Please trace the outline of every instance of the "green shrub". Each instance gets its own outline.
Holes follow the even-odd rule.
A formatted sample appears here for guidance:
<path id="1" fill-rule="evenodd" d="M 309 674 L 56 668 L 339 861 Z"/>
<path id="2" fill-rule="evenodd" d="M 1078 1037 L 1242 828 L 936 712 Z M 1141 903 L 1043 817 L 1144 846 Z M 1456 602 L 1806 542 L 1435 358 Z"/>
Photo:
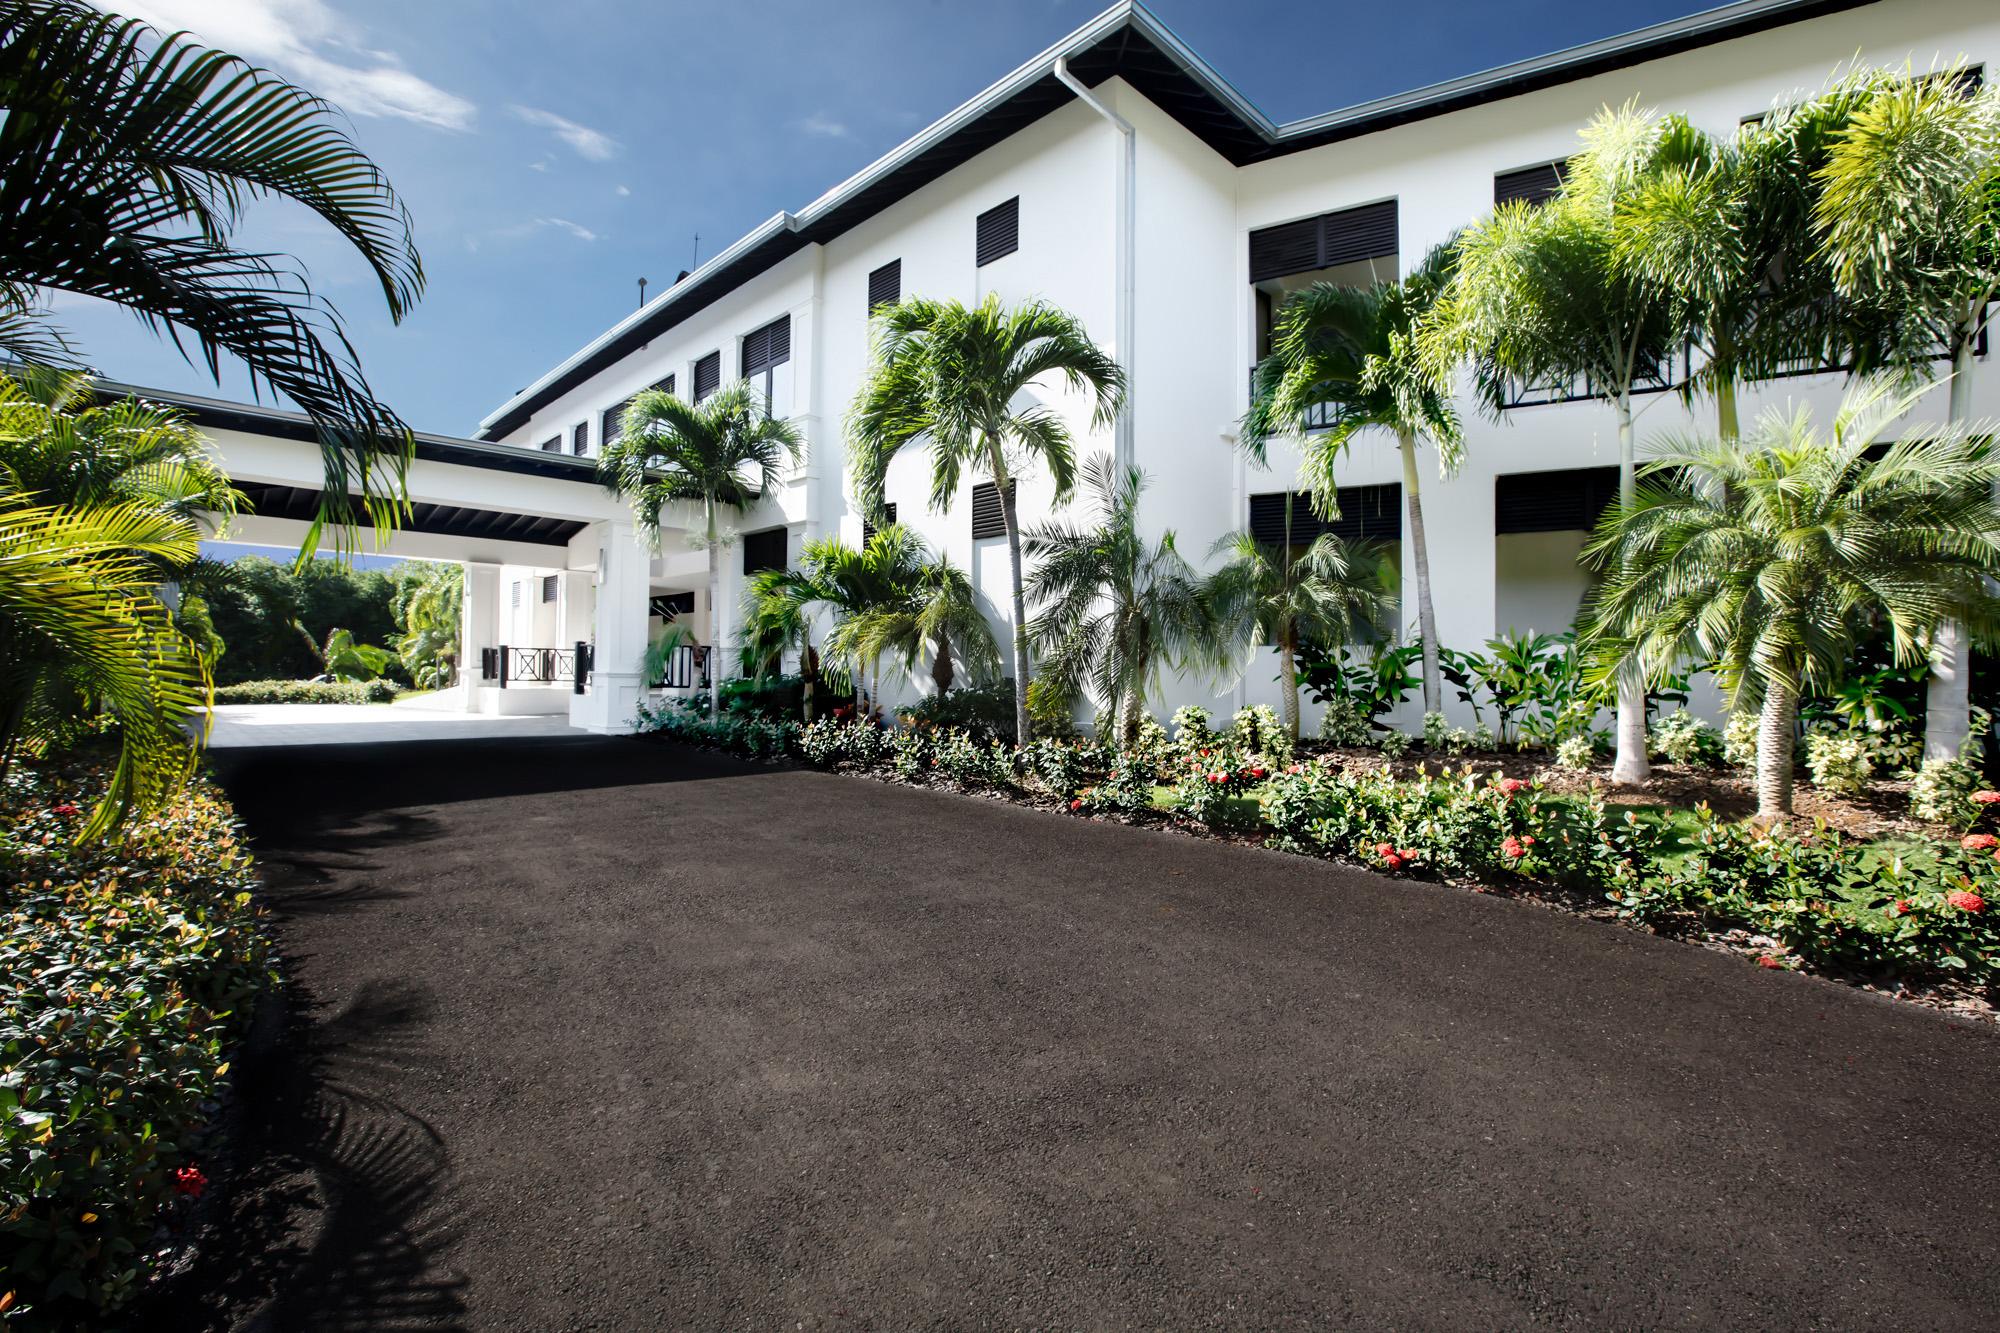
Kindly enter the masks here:
<path id="1" fill-rule="evenodd" d="M 1228 735 L 1230 743 L 1247 756 L 1256 756 L 1279 768 L 1293 760 L 1295 748 L 1291 736 L 1269 705 L 1253 705 L 1239 710 L 1232 719 Z"/>
<path id="2" fill-rule="evenodd" d="M 1854 730 L 1832 731 L 1821 730 L 1810 733 L 1806 739 L 1806 765 L 1815 786 L 1836 795 L 1853 796 L 1863 793 L 1874 776 L 1874 754 L 1867 734 Z"/>
<path id="3" fill-rule="evenodd" d="M 1713 726 L 1687 710 L 1678 710 L 1661 718 L 1648 732 L 1648 749 L 1675 764 L 1710 767 L 1720 766 L 1723 758 L 1723 739 Z"/>
<path id="4" fill-rule="evenodd" d="M 133 1294 L 160 1248 L 160 1227 L 202 1187 L 199 1140 L 224 1086 L 230 1049 L 245 1032 L 256 996 L 273 983 L 267 941 L 251 896 L 258 878 L 232 812 L 215 790 L 201 782 L 154 816 L 134 820 L 122 840 L 79 846 L 73 841 L 86 811 L 100 798 L 108 775 L 103 768 L 77 764 L 38 771 L 17 765 L 0 800 L 0 878 L 7 886 L 0 944 L 0 1250 L 17 1303 L 13 1313 L 52 1327 L 95 1326 Z"/>
<path id="5" fill-rule="evenodd" d="M 992 684 L 963 686 L 942 694 L 926 696 L 900 712 L 902 719 L 910 725 L 958 729 L 974 733 L 984 739 L 1000 739 L 1010 743 L 1015 739 L 1014 682 L 1008 678 Z"/>
<path id="6" fill-rule="evenodd" d="M 364 682 L 344 681 L 282 680 L 257 681 L 216 687 L 213 701 L 218 704 L 355 704 L 392 702 L 403 690 L 394 682 L 384 678 Z"/>
<path id="7" fill-rule="evenodd" d="M 932 743 L 938 772 L 953 781 L 968 785 L 1010 786 L 1015 779 L 1014 748 L 1001 741 L 986 739 L 964 730 L 947 729 L 933 734 Z"/>
<path id="8" fill-rule="evenodd" d="M 1588 771 L 1593 765 L 1596 755 L 1596 747 L 1590 735 L 1579 734 L 1567 737 L 1558 742 L 1555 754 L 1556 762 L 1559 767 L 1577 772 Z"/>
<path id="9" fill-rule="evenodd" d="M 1723 760 L 1728 766 L 1753 770 L 1757 762 L 1759 721 L 1756 714 L 1748 712 L 1735 712 L 1729 717 L 1723 730 Z"/>
<path id="10" fill-rule="evenodd" d="M 1187 705 L 1175 710 L 1169 723 L 1174 745 L 1184 753 L 1212 741 L 1214 735 L 1211 717 L 1207 709 L 1198 705 Z"/>
<path id="11" fill-rule="evenodd" d="M 1237 729 L 1233 724 L 1229 742 L 1198 753 L 1182 765 L 1171 796 L 1171 806 L 1178 814 L 1214 829 L 1235 822 L 1232 799 L 1246 795 L 1272 775 L 1266 760 L 1235 745 Z"/>
<path id="12" fill-rule="evenodd" d="M 1925 821 L 1969 829 L 1981 811 L 1981 806 L 1973 802 L 1972 795 L 1983 786 L 1978 770 L 1964 759 L 1939 758 L 1924 760 L 1912 782 L 1910 792 L 1910 809 L 1916 817 Z"/>
<path id="13" fill-rule="evenodd" d="M 1062 800 L 1070 800 L 1094 773 L 1104 772 L 1108 765 L 1106 755 L 1101 747 L 1068 740 L 1037 738 L 1020 752 L 1021 766 L 1048 794 Z"/>
<path id="14" fill-rule="evenodd" d="M 1105 778 L 1093 786 L 1083 789 L 1072 799 L 1071 808 L 1132 813 L 1153 811 L 1155 768 L 1143 759 L 1128 752 L 1116 752 Z"/>
<path id="15" fill-rule="evenodd" d="M 1368 722 L 1352 699 L 1335 697 L 1327 701 L 1321 719 L 1319 731 L 1320 739 L 1336 746 L 1347 747 L 1368 745 L 1372 735 Z"/>

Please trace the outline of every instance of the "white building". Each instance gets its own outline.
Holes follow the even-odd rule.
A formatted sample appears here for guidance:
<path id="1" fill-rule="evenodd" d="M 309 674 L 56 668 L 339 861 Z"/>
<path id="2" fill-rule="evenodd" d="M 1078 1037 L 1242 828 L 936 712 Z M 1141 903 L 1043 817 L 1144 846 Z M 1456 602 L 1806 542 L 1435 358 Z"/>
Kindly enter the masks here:
<path id="1" fill-rule="evenodd" d="M 1985 0 L 1744 0 L 1700 15 L 1282 126 L 1273 124 L 1137 3 L 1116 5 L 798 212 L 781 212 L 538 379 L 482 422 L 480 439 L 594 455 L 627 397 L 655 383 L 698 397 L 740 375 L 768 388 L 773 409 L 798 423 L 808 455 L 778 494 L 735 522 L 741 540 L 724 556 L 725 656 L 737 622 L 744 569 L 796 556 L 803 542 L 828 533 L 858 542 L 863 523 L 845 479 L 841 420 L 864 374 L 870 305 L 897 296 L 1044 298 L 1077 314 L 1130 373 L 1129 444 L 1088 428 L 1083 402 L 1050 394 L 1089 448 L 1125 450 L 1150 476 L 1144 519 L 1196 557 L 1293 483 L 1296 453 L 1276 448 L 1269 472 L 1248 468 L 1233 443 L 1272 302 L 1315 278 L 1392 276 L 1505 196 L 1537 188 L 1596 110 L 1635 98 L 1722 134 L 1786 96 L 1817 89 L 1846 62 L 1916 66 L 2000 60 L 2000 6 Z M 1566 627 L 1585 585 L 1575 558 L 1618 452 L 1610 410 L 1589 401 L 1516 406 L 1492 421 L 1466 396 L 1467 463 L 1454 478 L 1423 477 L 1440 639 L 1473 648 L 1501 630 Z M 918 451 L 894 463 L 887 492 L 897 517 L 970 572 L 1008 646 L 1006 551 L 997 529 L 976 524 L 969 486 L 944 514 L 929 511 L 927 460 Z M 1395 541 L 1402 531 L 1401 475 L 1392 440 L 1361 441 L 1342 471 L 1344 527 Z M 671 536 L 650 569 L 653 594 L 694 594 L 691 627 L 707 637 L 706 559 Z M 1741 406 L 1746 423 L 1768 404 L 1802 396 L 1829 413 L 1844 385 L 1836 374 L 1757 385 Z M 1274 702 L 1273 665 L 1259 661 L 1220 696 L 1184 681 L 1167 702 Z M 1712 418 L 1712 410 L 1661 392 L 1641 400 L 1640 441 Z M 1023 522 L 1049 515 L 1047 478 L 1022 482 Z M 2000 384 L 1981 361 L 1974 410 L 2000 417 Z M 1918 410 L 1942 417 L 1941 386 Z"/>

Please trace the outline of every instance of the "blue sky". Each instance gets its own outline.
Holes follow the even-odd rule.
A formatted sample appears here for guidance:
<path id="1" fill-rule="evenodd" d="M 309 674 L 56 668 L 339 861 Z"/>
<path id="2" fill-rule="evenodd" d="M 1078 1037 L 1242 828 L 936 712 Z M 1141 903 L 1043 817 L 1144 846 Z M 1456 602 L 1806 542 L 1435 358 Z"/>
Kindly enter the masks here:
<path id="1" fill-rule="evenodd" d="M 281 208 L 253 214 L 244 242 L 301 256 L 321 293 L 341 306 L 375 387 L 417 429 L 469 435 L 481 416 L 634 307 L 641 274 L 657 295 L 692 258 L 695 234 L 706 256 L 782 208 L 798 208 L 1099 11 L 1099 1 L 773 0 L 731 5 L 619 0 L 125 0 L 121 11 L 182 28 L 280 71 L 344 107 L 357 140 L 383 166 L 412 209 L 430 283 L 424 301 L 400 328 L 389 323 L 365 275 L 324 228 Z M 1293 119 L 1712 7 L 1709 0 L 1402 0 L 1398 3 L 1157 0 L 1152 10 L 1275 120 Z M 91 365 L 115 380 L 214 393 L 214 383 L 123 312 L 67 298 L 55 310 Z M 225 373 L 222 396 L 249 397 L 241 370 Z"/>

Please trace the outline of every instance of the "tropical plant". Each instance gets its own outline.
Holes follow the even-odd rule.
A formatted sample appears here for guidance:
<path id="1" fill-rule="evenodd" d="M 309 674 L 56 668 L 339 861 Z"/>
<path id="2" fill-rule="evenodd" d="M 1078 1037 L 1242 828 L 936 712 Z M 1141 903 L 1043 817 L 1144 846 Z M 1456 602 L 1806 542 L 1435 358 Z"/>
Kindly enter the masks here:
<path id="1" fill-rule="evenodd" d="M 861 556 L 872 568 L 872 582 L 882 590 L 878 599 L 843 623 L 830 642 L 857 660 L 891 657 L 913 674 L 927 657 L 937 694 L 951 693 L 961 664 L 976 683 L 998 678 L 1002 669 L 999 649 L 967 574 L 945 557 L 933 554 L 917 533 L 898 524 L 873 533 Z"/>
<path id="2" fill-rule="evenodd" d="M 434 690 L 447 688 L 454 682 L 460 651 L 464 581 L 463 565 L 445 562 L 411 562 L 397 571 L 393 605 L 399 633 L 390 641 L 401 663 L 418 689 Z"/>
<path id="3" fill-rule="evenodd" d="M 744 673 L 761 679 L 780 670 L 787 652 L 797 655 L 801 685 L 801 711 L 804 724 L 815 721 L 821 659 L 815 641 L 814 608 L 829 601 L 815 580 L 800 569 L 761 570 L 753 576 L 746 590 L 742 652 Z M 647 680 L 663 679 L 667 661 L 689 637 L 684 626 L 675 624 L 653 646 L 660 651 L 656 661 L 650 649 Z"/>
<path id="4" fill-rule="evenodd" d="M 349 139 L 326 102 L 240 59 L 71 0 L 12 0 L 0 8 L 0 105 L 8 109 L 0 135 L 0 353 L 27 362 L 67 360 L 69 345 L 48 319 L 43 296 L 57 290 L 119 303 L 176 339 L 191 337 L 210 373 L 218 377 L 225 353 L 241 362 L 254 380 L 302 407 L 319 431 L 325 474 L 320 511 L 304 550 L 315 549 L 322 525 L 331 524 L 339 545 L 363 512 L 382 530 L 399 514 L 411 444 L 408 429 L 368 388 L 336 308 L 315 292 L 307 266 L 233 244 L 233 234 L 252 201 L 277 197 L 304 206 L 353 247 L 376 279 L 393 320 L 401 320 L 422 293 L 425 278 L 407 212 L 378 168 Z"/>
<path id="5" fill-rule="evenodd" d="M 881 521 L 889 462 L 906 447 L 924 441 L 932 454 L 930 506 L 942 513 L 955 498 L 966 470 L 996 486 L 1009 550 L 1017 734 L 1024 743 L 1032 735 L 1028 694 L 1033 674 L 1015 482 L 1036 464 L 1048 469 L 1058 503 L 1073 489 L 1076 469 L 1072 433 L 1063 416 L 1037 394 L 1056 383 L 1091 395 L 1093 429 L 1111 423 L 1123 403 L 1125 383 L 1122 368 L 1093 342 L 1078 318 L 1038 300 L 1009 311 L 991 294 L 978 305 L 914 298 L 880 310 L 874 318 L 871 366 L 848 417 L 854 491 L 867 511 Z"/>
<path id="6" fill-rule="evenodd" d="M 1460 235 L 1451 279 L 1419 328 L 1419 340 L 1436 373 L 1442 375 L 1469 357 L 1481 396 L 1495 413 L 1505 408 L 1521 385 L 1547 386 L 1596 398 L 1613 408 L 1619 438 L 1621 503 L 1633 503 L 1635 452 L 1632 398 L 1637 387 L 1668 376 L 1686 328 L 1685 300 L 1625 257 L 1619 245 L 1618 209 L 1652 169 L 1647 159 L 1670 148 L 1657 118 L 1631 105 L 1601 112 L 1582 133 L 1582 149 L 1557 196 L 1543 204 L 1507 203 Z M 1639 782 L 1646 777 L 1644 688 L 1637 674 L 1630 672 L 1618 681 L 1616 782 Z"/>
<path id="7" fill-rule="evenodd" d="M 1366 646 L 1348 645 L 1316 646 L 1302 656 L 1300 679 L 1313 702 L 1331 709 L 1340 720 L 1356 723 L 1365 734 L 1387 726 L 1381 719 L 1399 707 L 1419 685 L 1419 677 L 1411 668 L 1421 660 L 1421 644 L 1396 645 L 1377 639 Z"/>
<path id="8" fill-rule="evenodd" d="M 803 438 L 790 422 L 769 417 L 754 390 L 740 381 L 718 391 L 700 403 L 689 403 L 661 389 L 642 390 L 624 410 L 620 438 L 605 447 L 598 469 L 599 481 L 631 504 L 638 525 L 652 547 L 659 545 L 663 512 L 670 504 L 699 507 L 701 531 L 688 539 L 707 550 L 712 647 L 720 644 L 722 632 L 719 555 L 725 540 L 718 527 L 721 510 L 745 511 L 776 489 L 784 461 L 798 462 Z M 720 669 L 710 671 L 711 704 L 719 709 Z"/>
<path id="9" fill-rule="evenodd" d="M 1120 736 L 1128 746 L 1137 744 L 1139 724 L 1166 668 L 1199 673 L 1220 671 L 1233 637 L 1218 622 L 1200 578 L 1177 550 L 1171 530 L 1149 544 L 1139 532 L 1137 507 L 1146 480 L 1138 468 L 1119 468 L 1109 455 L 1097 454 L 1084 464 L 1083 481 L 1095 508 L 1095 524 L 1084 528 L 1051 521 L 1028 531 L 1022 547 L 1037 563 L 1027 585 L 1038 611 L 1029 628 L 1045 669 L 1035 688 L 1055 706 L 1066 707 L 1086 695 L 1117 716 Z"/>
<path id="10" fill-rule="evenodd" d="M 192 767 L 193 751 L 182 728 L 209 695 L 208 667 L 156 596 L 157 568 L 193 560 L 200 536 L 192 522 L 136 504 L 83 507 L 37 505 L 0 490 L 0 780 L 17 754 L 40 754 L 70 736 L 77 718 L 101 710 L 115 719 L 120 753 L 105 795 L 79 832 L 86 838 L 101 836 L 132 812 L 156 809 L 181 786 Z"/>
<path id="11" fill-rule="evenodd" d="M 1441 708 L 1439 646 L 1432 600 L 1426 531 L 1420 497 L 1416 449 L 1426 439 L 1436 445 L 1441 476 L 1449 477 L 1462 461 L 1462 434 L 1446 381 L 1419 357 L 1414 334 L 1450 275 L 1453 249 L 1441 245 L 1402 280 L 1361 289 L 1323 281 L 1298 292 L 1280 309 L 1273 327 L 1272 354 L 1258 366 L 1251 407 L 1239 438 L 1254 462 L 1265 465 L 1269 440 L 1285 434 L 1297 439 L 1303 452 L 1302 469 L 1315 510 L 1331 518 L 1338 515 L 1335 469 L 1356 435 L 1373 428 L 1394 434 L 1399 449 L 1416 587 L 1424 705 L 1427 712 Z"/>
<path id="12" fill-rule="evenodd" d="M 1956 614 L 1983 625 L 1995 618 L 1983 580 L 2000 570 L 2000 519 L 1989 493 L 2000 467 L 1988 445 L 1952 428 L 1914 428 L 1876 455 L 1882 434 L 1913 399 L 1878 387 L 1848 395 L 1826 439 L 1817 434 L 1807 411 L 1768 413 L 1742 441 L 1690 441 L 1661 448 L 1635 501 L 1609 509 L 1584 554 L 1603 577 L 1584 608 L 1603 673 L 1635 667 L 1655 680 L 1689 657 L 1711 658 L 1738 708 L 1762 701 L 1757 770 L 1760 815 L 1774 817 L 1791 812 L 1793 739 L 1799 695 L 1836 680 L 1870 615 L 1887 624 L 1897 659 L 1913 660 L 1937 623 Z"/>
<path id="13" fill-rule="evenodd" d="M 1234 636 L 1238 645 L 1275 644 L 1278 648 L 1284 725 L 1293 743 L 1300 737 L 1298 656 L 1307 642 L 1338 643 L 1358 638 L 1362 630 L 1378 624 L 1391 612 L 1389 561 L 1379 544 L 1347 541 L 1325 532 L 1300 549 L 1292 540 L 1292 499 L 1286 496 L 1283 540 L 1275 545 L 1263 543 L 1247 530 L 1228 534 L 1217 543 L 1213 553 L 1227 560 L 1208 580 L 1206 591 L 1219 629 Z"/>
<path id="14" fill-rule="evenodd" d="M 304 626 L 295 622 L 293 627 L 314 653 L 320 665 L 319 679 L 335 682 L 366 682 L 382 676 L 394 657 L 388 650 L 382 647 L 358 642 L 350 631 L 344 628 L 335 628 L 329 632 L 323 644 L 316 644 Z"/>
<path id="15" fill-rule="evenodd" d="M 2000 92 L 1988 86 L 1972 92 L 1961 67 L 1923 78 L 1866 76 L 1841 94 L 1844 119 L 1818 172 L 1818 219 L 1835 283 L 1843 296 L 1886 319 L 1895 331 L 1891 361 L 1906 374 L 1928 376 L 1941 349 L 1951 368 L 1947 419 L 1961 428 L 1971 428 L 1974 348 L 2000 293 Z M 1934 668 L 1928 687 L 1925 757 L 1956 758 L 1965 747 L 1970 725 L 1971 664 L 1964 625 L 1949 621 L 1937 627 L 1930 650 Z"/>

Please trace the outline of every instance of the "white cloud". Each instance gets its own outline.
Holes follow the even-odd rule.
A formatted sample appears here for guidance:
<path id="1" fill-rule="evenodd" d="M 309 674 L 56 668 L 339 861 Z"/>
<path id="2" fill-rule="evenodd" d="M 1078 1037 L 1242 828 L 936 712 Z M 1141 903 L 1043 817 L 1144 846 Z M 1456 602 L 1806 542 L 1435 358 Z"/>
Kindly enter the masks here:
<path id="1" fill-rule="evenodd" d="M 592 242 L 600 239 L 600 234 L 577 222 L 558 216 L 540 216 L 530 220 L 490 230 L 485 235 L 492 240 L 517 241 L 547 230 L 560 231 L 579 241 Z M 468 237 L 468 248 L 478 249 L 473 237 Z"/>
<path id="2" fill-rule="evenodd" d="M 848 138 L 850 133 L 847 125 L 834 119 L 822 112 L 814 112 L 799 123 L 799 128 L 809 136 L 828 138 Z"/>
<path id="3" fill-rule="evenodd" d="M 598 234 L 582 225 L 561 217 L 537 218 L 537 225 L 556 228 L 564 231 L 577 239 L 588 242 L 599 239 Z"/>
<path id="4" fill-rule="evenodd" d="M 617 153 L 618 145 L 610 136 L 549 111 L 515 104 L 510 109 L 514 115 L 528 124 L 547 129 L 584 158 L 594 161 L 606 161 Z"/>
<path id="5" fill-rule="evenodd" d="M 629 197 L 632 192 L 629 186 L 624 184 L 620 184 L 615 187 L 615 193 L 620 197 Z"/>
<path id="6" fill-rule="evenodd" d="M 476 106 L 409 71 L 396 54 L 364 46 L 362 26 L 335 11 L 325 0 L 118 0 L 117 12 L 144 20 L 165 31 L 188 29 L 206 44 L 274 68 L 353 115 L 399 118 L 448 130 L 470 130 L 476 118 Z"/>

